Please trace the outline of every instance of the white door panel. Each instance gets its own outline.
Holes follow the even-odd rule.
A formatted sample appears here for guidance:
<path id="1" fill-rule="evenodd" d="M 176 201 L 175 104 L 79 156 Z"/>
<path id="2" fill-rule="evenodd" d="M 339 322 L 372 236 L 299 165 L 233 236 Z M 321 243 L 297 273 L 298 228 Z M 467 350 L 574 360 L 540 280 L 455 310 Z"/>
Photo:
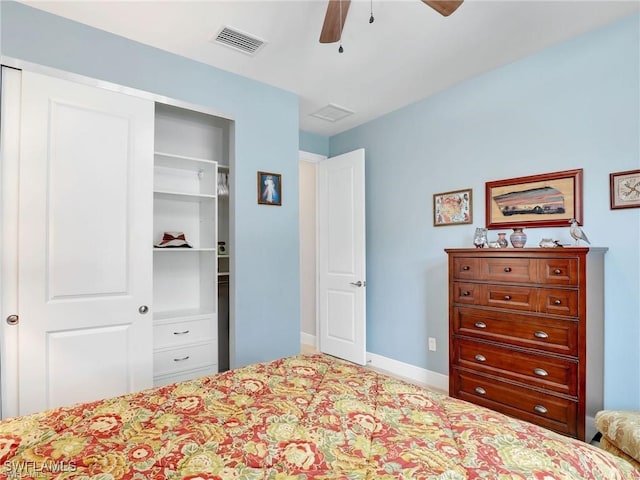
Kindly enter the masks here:
<path id="1" fill-rule="evenodd" d="M 319 295 L 320 351 L 363 365 L 366 363 L 366 285 L 364 149 L 320 161 L 318 170 L 319 214 Z"/>
<path id="2" fill-rule="evenodd" d="M 19 409 L 22 414 L 75 402 L 94 400 L 152 386 L 152 344 L 151 313 L 140 314 L 138 307 L 151 304 L 153 136 L 153 103 L 139 98 L 28 72 L 22 72 L 22 111 L 20 152 L 19 263 Z"/>

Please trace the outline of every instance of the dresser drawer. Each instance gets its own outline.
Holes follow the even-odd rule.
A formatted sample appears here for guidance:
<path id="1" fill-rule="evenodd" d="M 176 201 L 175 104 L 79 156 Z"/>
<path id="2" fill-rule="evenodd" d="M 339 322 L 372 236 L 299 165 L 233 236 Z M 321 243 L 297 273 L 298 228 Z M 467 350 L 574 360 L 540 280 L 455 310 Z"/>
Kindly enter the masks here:
<path id="1" fill-rule="evenodd" d="M 529 385 L 550 390 L 568 395 L 577 396 L 577 361 L 524 352 L 486 343 L 469 340 L 457 339 L 454 343 L 454 363 L 461 367 L 509 379 Z"/>
<path id="2" fill-rule="evenodd" d="M 154 376 L 165 375 L 207 366 L 208 365 L 217 364 L 217 346 L 212 342 L 206 342 L 193 345 L 184 346 L 179 348 L 163 349 L 154 351 Z"/>
<path id="3" fill-rule="evenodd" d="M 158 348 L 181 345 L 210 339 L 214 340 L 217 335 L 216 331 L 214 336 L 212 325 L 214 324 L 210 318 L 193 320 L 154 324 L 153 333 L 154 348 Z"/>
<path id="4" fill-rule="evenodd" d="M 508 257 L 502 258 L 497 257 L 493 258 L 485 258 L 481 259 L 481 272 L 480 276 L 481 280 L 504 282 L 531 283 L 535 282 L 537 277 L 537 265 L 534 259 L 524 258 L 516 258 Z"/>
<path id="5" fill-rule="evenodd" d="M 457 257 L 453 259 L 452 273 L 454 279 L 467 280 L 474 280 L 479 278 L 480 274 L 480 259 L 476 258 L 462 257 Z"/>
<path id="6" fill-rule="evenodd" d="M 453 308 L 451 316 L 453 334 L 506 343 L 516 346 L 538 349 L 542 351 L 573 356 L 578 356 L 578 321 L 569 319 L 565 320 L 542 317 L 537 315 L 529 315 L 506 312 L 501 312 L 461 306 Z"/>
<path id="7" fill-rule="evenodd" d="M 453 282 L 453 302 L 470 305 L 480 304 L 482 301 L 482 294 L 481 292 L 484 286 L 482 284 L 458 282 Z"/>
<path id="8" fill-rule="evenodd" d="M 537 260 L 538 264 L 538 281 L 545 284 L 573 286 L 577 286 L 579 279 L 579 260 L 576 258 L 546 258 Z"/>
<path id="9" fill-rule="evenodd" d="M 578 317 L 578 292 L 574 290 L 546 289 L 539 289 L 538 296 L 538 311 L 542 313 L 575 317 Z"/>
<path id="10" fill-rule="evenodd" d="M 542 426 L 567 435 L 577 436 L 577 402 L 564 398 L 515 385 L 493 378 L 453 369 L 453 397 L 463 399 Z"/>
<path id="11" fill-rule="evenodd" d="M 538 289 L 531 287 L 523 287 L 507 285 L 491 284 L 487 284 L 482 286 L 483 295 L 480 304 L 482 305 L 513 310 L 518 310 L 530 312 L 535 312 L 538 307 Z"/>

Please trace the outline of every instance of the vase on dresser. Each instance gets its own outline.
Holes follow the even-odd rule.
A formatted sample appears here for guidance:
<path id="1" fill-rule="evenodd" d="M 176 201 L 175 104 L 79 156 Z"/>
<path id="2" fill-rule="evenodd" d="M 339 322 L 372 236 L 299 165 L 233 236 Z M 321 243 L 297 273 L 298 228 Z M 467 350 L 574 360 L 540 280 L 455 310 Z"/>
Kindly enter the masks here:
<path id="1" fill-rule="evenodd" d="M 511 243 L 514 248 L 522 248 L 525 246 L 527 239 L 526 233 L 524 233 L 523 228 L 514 228 L 512 234 L 511 232 L 510 239 Z"/>

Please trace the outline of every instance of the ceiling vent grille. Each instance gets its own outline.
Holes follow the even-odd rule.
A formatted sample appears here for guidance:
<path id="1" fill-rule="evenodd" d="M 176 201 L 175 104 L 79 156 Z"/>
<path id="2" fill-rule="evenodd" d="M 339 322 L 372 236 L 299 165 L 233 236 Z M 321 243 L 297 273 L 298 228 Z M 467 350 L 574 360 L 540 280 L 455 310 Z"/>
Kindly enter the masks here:
<path id="1" fill-rule="evenodd" d="M 344 107 L 334 104 L 328 104 L 328 105 L 315 112 L 309 115 L 326 121 L 335 122 L 355 113 L 354 112 Z"/>
<path id="2" fill-rule="evenodd" d="M 253 55 L 264 46 L 266 42 L 261 39 L 228 27 L 223 27 L 213 41 L 235 49 L 247 54 Z"/>

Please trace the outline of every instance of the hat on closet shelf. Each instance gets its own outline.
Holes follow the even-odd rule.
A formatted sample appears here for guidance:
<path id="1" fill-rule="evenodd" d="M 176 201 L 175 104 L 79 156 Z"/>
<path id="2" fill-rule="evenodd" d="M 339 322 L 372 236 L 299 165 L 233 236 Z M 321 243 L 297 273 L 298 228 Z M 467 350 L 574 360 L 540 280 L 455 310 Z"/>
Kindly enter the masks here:
<path id="1" fill-rule="evenodd" d="M 164 232 L 163 237 L 161 241 L 155 244 L 155 247 L 162 248 L 193 248 L 186 240 L 185 234 L 182 232 Z"/>

